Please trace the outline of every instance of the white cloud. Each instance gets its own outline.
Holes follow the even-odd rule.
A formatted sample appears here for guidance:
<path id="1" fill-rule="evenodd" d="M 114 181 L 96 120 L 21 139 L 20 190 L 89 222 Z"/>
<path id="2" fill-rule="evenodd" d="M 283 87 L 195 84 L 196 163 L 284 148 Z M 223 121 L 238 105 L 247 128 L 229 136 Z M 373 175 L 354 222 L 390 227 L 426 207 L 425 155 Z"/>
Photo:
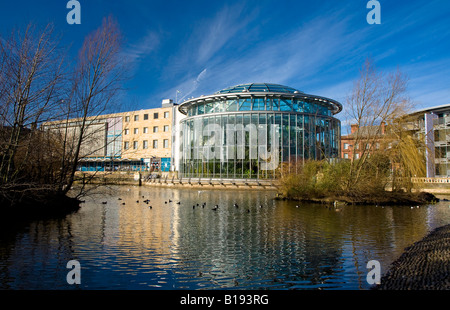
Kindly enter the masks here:
<path id="1" fill-rule="evenodd" d="M 335 67 L 335 62 L 341 61 L 340 65 L 345 67 L 345 61 L 350 61 L 353 55 L 352 48 L 362 38 L 363 34 L 355 32 L 347 33 L 347 19 L 343 19 L 338 16 L 330 15 L 325 18 L 317 18 L 290 31 L 260 41 L 256 44 L 246 44 L 240 37 L 240 30 L 246 27 L 247 34 L 253 30 L 248 26 L 253 17 L 240 18 L 240 10 L 224 8 L 214 19 L 200 23 L 205 34 L 200 37 L 196 34 L 187 42 L 166 69 L 166 75 L 172 77 L 184 75 L 180 83 L 171 86 L 169 90 L 162 93 L 163 97 L 172 96 L 178 90 L 182 91 L 182 99 L 203 94 L 209 94 L 226 87 L 242 83 L 255 82 L 263 82 L 285 84 L 297 88 L 308 93 L 308 89 L 301 89 L 305 83 L 319 78 L 322 71 Z M 230 50 L 239 48 L 241 52 L 235 54 L 221 51 L 226 47 Z"/>
<path id="2" fill-rule="evenodd" d="M 256 16 L 258 12 L 240 5 L 233 7 L 226 6 L 211 18 L 198 21 L 191 34 L 174 54 L 169 59 L 169 63 L 162 74 L 170 90 L 162 92 L 165 97 L 173 97 L 177 89 L 182 91 L 182 98 L 210 94 L 226 87 L 242 83 L 261 82 L 285 84 L 305 92 L 325 96 L 338 100 L 345 106 L 345 98 L 351 90 L 353 81 L 358 78 L 359 70 L 366 57 L 370 57 L 380 64 L 396 63 L 400 56 L 404 59 L 404 63 L 409 64 L 405 69 L 400 61 L 400 69 L 409 75 L 411 79 L 410 95 L 424 104 L 430 101 L 444 104 L 448 93 L 449 85 L 444 85 L 450 70 L 442 70 L 450 67 L 447 60 L 439 64 L 431 64 L 425 55 L 421 60 L 420 66 L 408 62 L 403 53 L 403 45 L 392 44 L 403 38 L 403 33 L 411 29 L 416 29 L 418 25 L 408 19 L 412 16 L 419 18 L 419 11 L 411 15 L 398 13 L 397 19 L 393 21 L 395 14 L 383 20 L 384 25 L 398 21 L 398 27 L 375 28 L 358 22 L 366 16 L 359 11 L 348 14 L 352 9 L 348 7 L 337 11 L 321 12 L 320 16 L 313 17 L 307 20 L 302 16 L 303 22 L 295 27 L 283 28 L 283 32 L 273 33 L 265 38 L 258 23 L 253 23 L 262 16 Z M 387 73 L 391 68 L 385 66 L 379 69 Z M 266 16 L 264 22 L 270 23 L 270 17 Z M 256 40 L 248 40 L 254 33 Z M 345 122 L 344 116 L 337 115 Z M 426 19 L 422 17 L 421 24 Z"/>
<path id="3" fill-rule="evenodd" d="M 227 42 L 231 39 L 247 26 L 251 19 L 251 17 L 247 16 L 245 17 L 241 16 L 243 9 L 242 5 L 236 5 L 231 7 L 225 6 L 214 18 L 203 23 L 200 23 L 194 36 L 194 41 L 198 41 L 198 46 L 196 58 L 196 63 L 203 64 L 209 60 L 219 51 L 225 46 Z"/>
<path id="4" fill-rule="evenodd" d="M 151 52 L 155 51 L 158 46 L 160 42 L 160 38 L 159 38 L 158 34 L 152 31 L 148 31 L 139 41 L 128 45 L 122 53 L 122 59 L 128 63 L 134 64 L 140 61 L 150 54 Z"/>
<path id="5" fill-rule="evenodd" d="M 162 92 L 160 96 L 162 98 L 166 98 L 177 99 L 178 103 L 182 102 L 187 99 L 194 94 L 194 92 L 198 89 L 202 82 L 204 80 L 207 78 L 208 72 L 207 68 L 204 68 L 199 74 L 194 77 L 188 78 L 182 82 L 175 85 L 171 87 L 166 91 Z"/>

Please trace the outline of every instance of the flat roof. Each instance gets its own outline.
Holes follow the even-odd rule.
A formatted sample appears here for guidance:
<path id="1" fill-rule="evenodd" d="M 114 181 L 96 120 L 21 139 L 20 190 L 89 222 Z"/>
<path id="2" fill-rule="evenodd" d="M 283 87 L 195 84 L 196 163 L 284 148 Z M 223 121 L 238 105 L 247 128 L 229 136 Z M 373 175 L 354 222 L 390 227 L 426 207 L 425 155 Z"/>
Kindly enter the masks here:
<path id="1" fill-rule="evenodd" d="M 427 112 L 433 112 L 433 111 L 437 112 L 446 110 L 450 110 L 450 104 L 446 104 L 442 105 L 432 107 L 429 107 L 417 110 L 409 114 L 412 115 L 419 114 Z"/>

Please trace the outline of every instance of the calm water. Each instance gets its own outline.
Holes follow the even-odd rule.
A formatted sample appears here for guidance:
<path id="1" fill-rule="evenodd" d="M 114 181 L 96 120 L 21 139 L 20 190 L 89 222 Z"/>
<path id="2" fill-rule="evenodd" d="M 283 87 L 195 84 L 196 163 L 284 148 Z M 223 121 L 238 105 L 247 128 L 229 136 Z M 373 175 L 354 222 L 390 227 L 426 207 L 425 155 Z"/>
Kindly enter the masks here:
<path id="1" fill-rule="evenodd" d="M 366 262 L 374 259 L 381 262 L 382 273 L 400 255 L 405 247 L 420 239 L 433 228 L 450 223 L 450 201 L 419 208 L 401 207 L 347 206 L 338 211 L 319 205 L 300 205 L 298 209 L 295 202 L 275 201 L 273 192 L 156 189 L 147 187 L 113 187 L 87 198 L 80 211 L 63 219 L 36 221 L 0 238 L 0 289 L 318 289 L 368 289 Z M 67 262 L 74 259 L 81 263 L 81 285 L 70 285 L 66 282 Z M 216 203 L 220 206 L 217 211 L 211 210 Z M 143 203 L 144 199 L 150 199 L 149 205 Z M 206 208 L 201 206 L 206 201 Z"/>

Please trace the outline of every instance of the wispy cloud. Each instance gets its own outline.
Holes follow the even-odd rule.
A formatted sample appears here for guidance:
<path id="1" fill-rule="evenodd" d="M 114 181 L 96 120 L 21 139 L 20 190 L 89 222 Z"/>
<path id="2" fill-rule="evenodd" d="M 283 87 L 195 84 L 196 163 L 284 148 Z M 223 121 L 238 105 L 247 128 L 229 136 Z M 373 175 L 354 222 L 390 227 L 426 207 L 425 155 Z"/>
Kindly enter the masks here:
<path id="1" fill-rule="evenodd" d="M 182 99 L 203 94 L 210 94 L 222 88 L 242 83 L 263 82 L 286 84 L 306 92 L 330 97 L 342 102 L 351 90 L 353 81 L 358 78 L 360 68 L 366 57 L 371 57 L 383 72 L 396 69 L 397 65 L 411 77 L 412 95 L 422 100 L 433 93 L 436 99 L 446 93 L 443 82 L 432 84 L 437 79 L 443 79 L 443 70 L 430 64 L 429 50 L 419 49 L 414 52 L 406 50 L 412 45 L 425 46 L 414 41 L 414 36 L 405 37 L 405 33 L 413 29 L 417 29 L 418 37 L 425 41 L 426 33 L 437 34 L 429 24 L 424 31 L 417 28 L 418 24 L 410 21 L 410 17 L 421 25 L 433 18 L 437 2 L 429 1 L 425 18 L 415 6 L 409 11 L 401 6 L 402 10 L 394 14 L 386 8 L 387 13 L 380 28 L 365 23 L 365 11 L 354 10 L 355 2 L 338 8 L 302 16 L 302 22 L 293 23 L 267 35 L 261 31 L 259 11 L 249 9 L 242 5 L 232 7 L 226 6 L 211 17 L 197 21 L 197 25 L 176 53 L 171 56 L 163 73 L 168 89 L 160 93 L 161 97 L 173 97 L 177 89 L 182 92 Z M 418 88 L 426 85 L 430 91 L 419 92 Z M 264 16 L 264 22 L 270 24 L 272 16 Z M 413 61 L 420 62 L 422 69 L 412 66 Z M 444 23 L 442 19 L 435 22 L 441 29 Z M 433 72 L 429 78 L 425 79 L 425 73 Z M 449 67 L 446 59 L 441 65 Z M 444 30 L 446 35 L 450 30 Z M 402 44 L 395 44 L 401 40 Z"/>
<path id="2" fill-rule="evenodd" d="M 198 92 L 210 93 L 219 90 L 218 88 L 246 82 L 263 82 L 286 83 L 296 81 L 294 87 L 303 81 L 309 81 L 316 78 L 327 66 L 334 66 L 333 61 L 350 57 L 349 50 L 353 44 L 361 38 L 362 34 L 348 33 L 346 27 L 347 19 L 336 18 L 332 15 L 327 18 L 318 18 L 292 30 L 253 44 L 249 44 L 241 38 L 243 34 L 239 31 L 245 27 L 246 32 L 251 32 L 250 22 L 252 18 L 239 18 L 239 11 L 225 8 L 213 19 L 203 23 L 204 29 L 208 29 L 207 33 L 200 38 L 192 39 L 184 46 L 185 50 L 191 51 L 191 53 L 183 52 L 177 54 L 179 61 L 185 63 L 185 67 L 176 67 L 187 75 L 182 81 L 164 94 L 169 95 L 174 93 L 174 88 L 182 91 L 185 97 Z M 226 53 L 222 52 L 226 45 L 227 50 L 240 49 L 239 53 Z M 172 74 L 175 67 L 169 65 Z M 192 74 L 193 70 L 198 73 Z M 208 71 L 203 70 L 207 67 Z"/>
<path id="3" fill-rule="evenodd" d="M 210 65 L 210 79 L 204 80 L 212 88 L 217 89 L 218 85 L 224 85 L 229 86 L 233 84 L 248 82 L 257 82 L 292 83 L 291 86 L 302 88 L 312 80 L 321 79 L 320 75 L 337 66 L 338 60 L 342 67 L 346 60 L 356 56 L 351 48 L 363 35 L 356 33 L 348 33 L 346 27 L 347 20 L 343 19 L 336 20 L 332 17 L 314 20 L 290 31 L 268 39 L 256 45 L 250 47 L 236 58 L 220 57 L 220 61 Z M 330 24 L 334 25 L 331 29 Z"/>
<path id="4" fill-rule="evenodd" d="M 215 17 L 211 19 L 199 24 L 197 33 L 194 34 L 194 41 L 198 41 L 198 47 L 196 57 L 197 63 L 202 64 L 209 60 L 226 45 L 229 40 L 230 40 L 246 27 L 252 19 L 251 15 L 242 15 L 244 8 L 242 4 L 231 6 L 225 6 L 222 10 L 217 13 Z"/>
<path id="5" fill-rule="evenodd" d="M 450 81 L 447 76 L 450 76 L 450 59 L 441 59 L 443 60 L 431 61 L 423 61 L 425 62 L 411 64 L 402 68 L 405 71 L 409 78 L 409 94 L 418 108 L 422 108 L 446 104 L 450 104 Z"/>
<path id="6" fill-rule="evenodd" d="M 160 42 L 160 39 L 158 34 L 152 31 L 148 31 L 145 35 L 136 42 L 130 44 L 123 50 L 122 55 L 124 60 L 131 64 L 134 64 L 142 60 L 152 52 L 156 50 Z"/>

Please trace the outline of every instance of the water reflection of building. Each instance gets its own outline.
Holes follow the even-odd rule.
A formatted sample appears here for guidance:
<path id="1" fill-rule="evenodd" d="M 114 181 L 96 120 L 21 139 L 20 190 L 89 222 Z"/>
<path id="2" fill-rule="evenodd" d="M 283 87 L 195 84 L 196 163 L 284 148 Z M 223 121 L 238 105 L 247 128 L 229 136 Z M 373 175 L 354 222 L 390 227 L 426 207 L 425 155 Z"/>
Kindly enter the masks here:
<path id="1" fill-rule="evenodd" d="M 340 121 L 333 116 L 342 110 L 341 104 L 334 100 L 304 93 L 289 87 L 273 84 L 258 84 L 254 83 L 235 86 L 219 91 L 212 95 L 190 99 L 182 103 L 177 109 L 188 117 L 181 121 L 181 129 L 182 135 L 180 143 L 181 156 L 180 167 L 180 174 L 184 177 L 232 178 L 275 178 L 282 165 L 288 165 L 300 163 L 307 159 L 339 158 L 340 144 Z"/>

